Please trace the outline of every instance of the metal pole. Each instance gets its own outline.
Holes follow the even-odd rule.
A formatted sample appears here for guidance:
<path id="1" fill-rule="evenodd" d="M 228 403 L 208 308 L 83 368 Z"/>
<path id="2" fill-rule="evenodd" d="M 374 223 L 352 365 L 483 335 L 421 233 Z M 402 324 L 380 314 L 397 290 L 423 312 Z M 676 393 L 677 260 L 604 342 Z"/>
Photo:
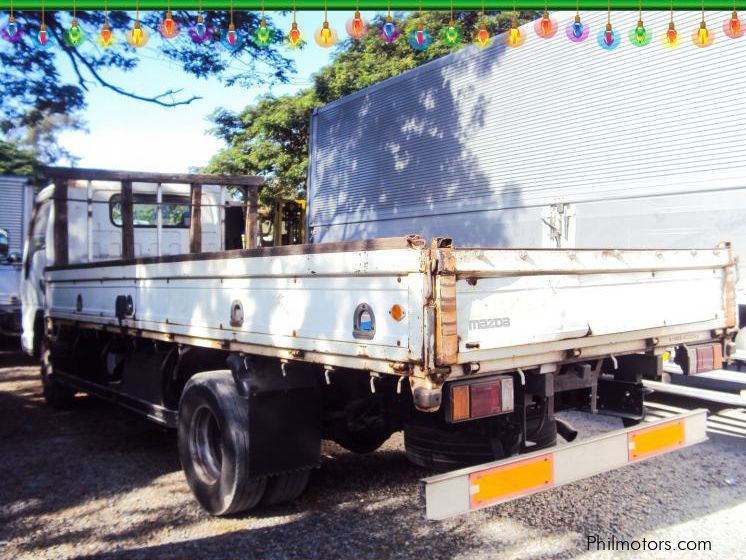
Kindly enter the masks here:
<path id="1" fill-rule="evenodd" d="M 156 199 L 157 207 L 156 212 L 157 252 L 157 256 L 162 256 L 162 184 L 158 181 L 156 191 Z"/>
<path id="2" fill-rule="evenodd" d="M 93 199 L 92 201 L 93 193 L 92 182 L 90 179 L 87 183 L 87 189 L 86 193 L 87 199 L 87 261 L 92 263 L 93 257 Z"/>

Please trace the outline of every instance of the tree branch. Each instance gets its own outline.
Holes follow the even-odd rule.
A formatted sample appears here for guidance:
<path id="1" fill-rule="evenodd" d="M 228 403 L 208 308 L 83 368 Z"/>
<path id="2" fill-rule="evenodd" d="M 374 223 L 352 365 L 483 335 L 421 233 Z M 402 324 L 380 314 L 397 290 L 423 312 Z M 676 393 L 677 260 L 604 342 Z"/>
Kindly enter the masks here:
<path id="1" fill-rule="evenodd" d="M 78 61 L 84 65 L 96 81 L 102 86 L 124 96 L 138 100 L 153 103 L 165 107 L 172 107 L 189 104 L 196 100 L 202 99 L 202 96 L 193 96 L 187 99 L 180 101 L 163 101 L 163 97 L 172 96 L 183 90 L 168 90 L 156 96 L 152 97 L 142 96 L 130 91 L 125 90 L 106 81 L 98 72 L 93 65 L 74 48 L 64 46 L 63 50 L 67 55 L 71 62 L 74 70 L 79 79 L 79 83 L 84 90 L 88 90 L 86 84 L 87 80 L 83 77 L 78 64 Z M 56 28 L 52 30 L 59 44 L 63 45 L 62 37 L 58 34 Z"/>

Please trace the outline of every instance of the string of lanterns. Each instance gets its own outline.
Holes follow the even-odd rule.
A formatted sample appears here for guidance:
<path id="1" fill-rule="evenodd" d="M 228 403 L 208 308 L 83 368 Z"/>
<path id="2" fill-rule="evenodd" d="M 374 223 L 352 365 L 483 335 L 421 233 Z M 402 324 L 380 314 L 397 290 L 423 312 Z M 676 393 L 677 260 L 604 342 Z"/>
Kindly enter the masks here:
<path id="1" fill-rule="evenodd" d="M 217 33 L 205 23 L 202 8 L 202 0 L 198 2 L 198 16 L 186 33 L 194 44 L 204 44 L 217 39 L 228 51 L 236 51 L 245 43 L 233 22 L 233 0 L 230 4 L 228 29 L 223 33 Z M 424 51 L 433 44 L 433 37 L 423 24 L 422 0 L 419 0 L 417 26 L 405 37 L 410 47 L 417 51 Z M 611 0 L 607 2 L 607 23 L 597 34 L 597 45 L 606 50 L 614 50 L 621 44 L 621 34 L 613 28 L 611 18 Z M 139 0 L 135 0 L 135 24 L 123 34 L 127 44 L 136 49 L 143 47 L 149 42 L 150 34 L 140 23 Z M 87 41 L 87 36 L 77 21 L 76 0 L 73 0 L 71 25 L 62 34 L 62 41 L 68 48 L 77 48 Z M 392 45 L 401 37 L 401 28 L 391 14 L 391 1 L 387 1 L 387 16 L 376 33 L 382 42 Z M 581 21 L 579 0 L 576 0 L 576 16 L 566 25 L 565 34 L 572 43 L 584 42 L 590 35 L 590 27 Z M 642 47 L 652 43 L 653 33 L 644 25 L 642 0 L 640 0 L 638 24 L 628 32 L 628 40 L 633 46 Z M 558 23 L 549 13 L 546 0 L 543 13 L 534 23 L 534 32 L 540 39 L 551 39 L 558 32 Z M 338 42 L 338 33 L 329 25 L 326 0 L 324 4 L 324 20 L 313 36 L 316 44 L 327 49 Z M 265 48 L 274 43 L 274 29 L 267 26 L 264 13 L 264 0 L 262 0 L 260 24 L 249 39 L 256 47 Z M 513 0 L 511 27 L 503 36 L 505 47 L 519 48 L 526 40 L 525 32 L 518 26 L 516 4 Z M 11 43 L 19 43 L 23 34 L 21 26 L 14 16 L 13 0 L 10 1 L 10 16 L 0 30 L 0 38 Z M 357 2 L 354 14 L 346 23 L 347 35 L 354 40 L 360 40 L 368 35 L 369 23 L 361 16 Z M 169 41 L 179 37 L 181 30 L 171 13 L 170 0 L 167 0 L 165 16 L 156 28 L 162 38 Z M 701 48 L 709 46 L 715 41 L 715 32 L 706 26 L 703 0 L 701 6 L 702 20 L 691 36 L 692 44 Z M 104 23 L 93 40 L 100 48 L 107 49 L 116 45 L 117 40 L 109 25 L 107 0 L 104 0 Z M 56 43 L 55 38 L 48 32 L 45 21 L 45 2 L 41 0 L 41 23 L 38 31 L 31 39 L 36 48 L 46 50 Z M 449 25 L 441 30 L 440 41 L 451 48 L 462 43 L 461 31 L 455 24 L 453 12 L 453 0 L 450 0 L 450 14 Z M 721 25 L 726 36 L 733 39 L 743 36 L 746 32 L 739 18 L 734 0 L 732 15 Z M 475 42 L 478 47 L 487 47 L 495 42 L 487 28 L 487 20 L 483 0 Z M 296 0 L 293 0 L 293 22 L 284 42 L 289 48 L 298 48 L 304 44 L 303 37 L 296 20 Z M 673 0 L 671 0 L 670 21 L 661 43 L 667 47 L 679 46 L 679 38 L 674 21 Z"/>

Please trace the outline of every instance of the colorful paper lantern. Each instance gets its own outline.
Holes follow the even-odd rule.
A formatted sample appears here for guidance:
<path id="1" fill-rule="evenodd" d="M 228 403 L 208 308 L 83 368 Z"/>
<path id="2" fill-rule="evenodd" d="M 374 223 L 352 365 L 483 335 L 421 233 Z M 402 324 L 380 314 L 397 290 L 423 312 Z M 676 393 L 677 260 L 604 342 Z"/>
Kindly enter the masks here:
<path id="1" fill-rule="evenodd" d="M 558 27 L 556 20 L 550 17 L 547 11 L 544 11 L 543 16 L 534 22 L 534 29 L 537 35 L 542 38 L 547 39 L 552 37 L 556 34 Z"/>
<path id="2" fill-rule="evenodd" d="M 390 44 L 395 42 L 399 38 L 400 34 L 400 30 L 398 24 L 397 26 L 390 14 L 389 14 L 380 29 L 379 34 L 380 39 L 384 42 Z"/>
<path id="3" fill-rule="evenodd" d="M 4 40 L 11 43 L 18 43 L 22 37 L 22 28 L 13 15 L 10 15 L 4 25 L 0 26 L 0 37 Z"/>
<path id="4" fill-rule="evenodd" d="M 489 46 L 494 42 L 494 38 L 490 34 L 488 30 L 484 21 L 480 25 L 479 29 L 476 35 L 475 44 L 481 48 L 485 48 Z"/>
<path id="5" fill-rule="evenodd" d="M 129 45 L 135 48 L 142 48 L 148 43 L 150 36 L 149 32 L 143 28 L 139 20 L 136 20 L 132 29 L 125 32 L 125 39 Z"/>
<path id="6" fill-rule="evenodd" d="M 611 23 L 607 23 L 604 29 L 600 31 L 597 37 L 598 44 L 605 50 L 612 50 L 618 47 L 621 41 L 621 35 L 614 30 Z"/>
<path id="7" fill-rule="evenodd" d="M 346 30 L 349 36 L 353 39 L 359 40 L 367 36 L 368 30 L 368 24 L 361 16 L 360 12 L 356 10 L 353 17 L 346 22 Z"/>
<path id="8" fill-rule="evenodd" d="M 165 39 L 169 40 L 174 38 L 178 36 L 180 30 L 178 25 L 175 20 L 174 20 L 170 11 L 167 11 L 163 20 L 158 26 L 158 30 L 161 36 Z"/>
<path id="9" fill-rule="evenodd" d="M 573 21 L 566 26 L 566 35 L 570 41 L 577 43 L 583 42 L 588 38 L 590 31 L 590 27 L 586 24 L 582 22 L 579 13 L 577 13 Z"/>
<path id="10" fill-rule="evenodd" d="M 266 20 L 262 16 L 259 26 L 255 31 L 253 35 L 252 40 L 255 45 L 259 47 L 264 48 L 270 45 L 274 37 L 274 32 L 271 28 L 267 27 Z"/>
<path id="11" fill-rule="evenodd" d="M 336 44 L 338 40 L 338 36 L 336 31 L 330 27 L 329 23 L 326 19 L 315 33 L 314 37 L 316 44 L 323 48 L 329 48 Z"/>
<path id="12" fill-rule="evenodd" d="M 692 41 L 694 45 L 700 48 L 704 48 L 712 45 L 715 39 L 715 35 L 714 31 L 708 29 L 703 18 L 698 28 L 693 32 L 692 37 Z"/>
<path id="13" fill-rule="evenodd" d="M 95 39 L 96 44 L 101 48 L 111 48 L 115 43 L 115 38 L 113 33 L 109 25 L 108 20 L 105 19 L 101 29 Z"/>
<path id="14" fill-rule="evenodd" d="M 63 33 L 63 40 L 68 47 L 77 48 L 85 42 L 86 38 L 85 34 L 79 25 L 77 19 L 74 18 L 71 23 L 71 27 Z"/>
<path id="15" fill-rule="evenodd" d="M 521 29 L 518 26 L 516 17 L 514 16 L 511 26 L 510 30 L 505 34 L 505 45 L 511 48 L 515 48 L 519 47 L 524 44 L 525 40 L 525 35 Z"/>
<path id="16" fill-rule="evenodd" d="M 667 30 L 663 37 L 663 45 L 669 48 L 673 48 L 679 45 L 679 37 L 672 18 L 670 22 Z"/>
<path id="17" fill-rule="evenodd" d="M 37 49 L 44 50 L 48 49 L 55 44 L 54 38 L 50 35 L 46 27 L 46 23 L 41 22 L 39 31 L 33 36 L 33 41 L 34 45 Z"/>
<path id="18" fill-rule="evenodd" d="M 212 30 L 205 24 L 203 16 L 200 13 L 194 25 L 189 28 L 188 33 L 193 43 L 198 44 L 204 44 L 210 41 L 212 34 Z"/>
<path id="19" fill-rule="evenodd" d="M 635 28 L 632 29 L 629 34 L 629 40 L 632 45 L 639 47 L 648 45 L 651 42 L 653 34 L 646 29 L 643 23 L 642 19 L 639 19 Z"/>
<path id="20" fill-rule="evenodd" d="M 230 51 L 234 51 L 238 49 L 243 45 L 243 41 L 239 33 L 237 32 L 233 23 L 230 23 L 227 31 L 221 37 L 220 42 L 226 49 Z"/>
<path id="21" fill-rule="evenodd" d="M 733 39 L 743 36 L 746 31 L 742 25 L 739 18 L 736 10 L 734 10 L 730 18 L 723 23 L 723 29 L 725 34 L 729 37 Z"/>
<path id="22" fill-rule="evenodd" d="M 454 47 L 460 45 L 462 41 L 462 35 L 460 31 L 456 26 L 453 20 L 451 20 L 448 27 L 442 29 L 441 34 L 441 41 L 446 45 L 450 47 Z"/>
<path id="23" fill-rule="evenodd" d="M 425 51 L 432 43 L 432 36 L 425 30 L 424 30 L 422 22 L 418 22 L 417 28 L 409 34 L 409 43 L 412 48 L 417 51 Z"/>
<path id="24" fill-rule="evenodd" d="M 298 24 L 294 21 L 292 24 L 291 29 L 288 33 L 287 40 L 288 45 L 292 48 L 298 48 L 300 45 L 302 40 L 301 33 L 298 27 Z"/>

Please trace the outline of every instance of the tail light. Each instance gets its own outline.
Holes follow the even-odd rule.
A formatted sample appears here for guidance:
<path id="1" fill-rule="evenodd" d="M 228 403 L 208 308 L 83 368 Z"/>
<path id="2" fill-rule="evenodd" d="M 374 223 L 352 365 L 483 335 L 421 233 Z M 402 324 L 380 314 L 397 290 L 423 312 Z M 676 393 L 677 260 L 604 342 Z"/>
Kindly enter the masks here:
<path id="1" fill-rule="evenodd" d="M 460 422 L 472 419 L 488 417 L 514 411 L 514 385 L 512 376 L 504 375 L 487 379 L 459 382 L 450 385 L 449 392 L 448 406 L 446 412 L 446 416 L 449 422 Z"/>
<path id="2" fill-rule="evenodd" d="M 707 344 L 698 346 L 678 347 L 676 353 L 676 361 L 681 367 L 685 374 L 689 375 L 708 372 L 722 367 L 723 357 L 723 350 L 721 344 Z"/>

